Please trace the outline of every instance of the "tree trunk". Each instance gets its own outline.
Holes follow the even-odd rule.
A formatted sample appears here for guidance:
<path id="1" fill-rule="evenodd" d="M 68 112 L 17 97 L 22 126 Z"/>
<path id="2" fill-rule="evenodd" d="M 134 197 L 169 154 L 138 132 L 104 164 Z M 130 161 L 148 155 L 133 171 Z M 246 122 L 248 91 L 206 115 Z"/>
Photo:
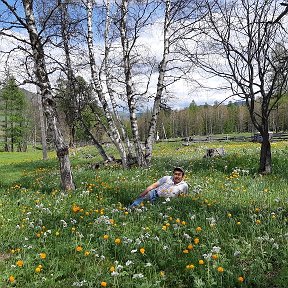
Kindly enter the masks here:
<path id="1" fill-rule="evenodd" d="M 87 2 L 87 23 L 88 35 L 87 37 L 90 66 L 91 71 L 92 81 L 95 90 L 98 96 L 98 98 L 102 106 L 103 111 L 109 127 L 109 136 L 112 141 L 119 152 L 122 160 L 122 166 L 127 169 L 127 157 L 126 152 L 124 147 L 118 130 L 114 122 L 110 111 L 109 106 L 105 98 L 101 84 L 98 78 L 94 53 L 93 34 L 92 23 L 93 1 L 89 0 Z"/>
<path id="2" fill-rule="evenodd" d="M 37 85 L 37 98 L 39 114 L 39 118 L 41 133 L 42 152 L 43 161 L 48 159 L 47 146 L 47 138 L 45 121 L 43 111 L 43 106 L 42 102 L 41 93 L 39 88 Z"/>
<path id="3" fill-rule="evenodd" d="M 68 147 L 64 141 L 63 135 L 60 130 L 54 102 L 52 98 L 51 87 L 46 68 L 45 57 L 40 35 L 38 34 L 37 27 L 35 21 L 33 9 L 33 0 L 23 0 L 23 5 L 25 13 L 27 26 L 27 30 L 29 35 L 33 56 L 35 63 L 35 74 L 39 88 L 40 88 L 43 103 L 43 107 L 47 120 L 48 126 L 53 133 L 53 138 L 56 151 L 60 166 L 61 183 L 64 190 L 74 190 L 75 186 L 73 182 L 70 161 L 68 153 Z"/>
<path id="4" fill-rule="evenodd" d="M 122 0 L 121 11 L 120 31 L 121 37 L 121 41 L 123 56 L 124 73 L 125 77 L 126 94 L 129 110 L 130 115 L 131 131 L 132 132 L 137 161 L 139 166 L 147 166 L 142 149 L 141 141 L 140 140 L 138 124 L 136 114 L 136 104 L 135 97 L 133 89 L 133 85 L 131 69 L 131 64 L 130 53 L 131 47 L 129 47 L 129 41 L 127 37 L 127 18 L 128 0 Z"/>
<path id="5" fill-rule="evenodd" d="M 148 136 L 146 140 L 145 147 L 145 156 L 146 162 L 147 164 L 151 163 L 153 146 L 155 140 L 158 115 L 160 111 L 160 105 L 164 87 L 164 81 L 165 73 L 167 66 L 167 59 L 169 52 L 169 46 L 168 33 L 170 13 L 170 1 L 166 1 L 166 6 L 164 24 L 164 47 L 163 51 L 162 60 L 159 65 L 159 74 L 158 79 L 156 96 L 154 100 L 153 110 L 148 132 Z"/>
<path id="6" fill-rule="evenodd" d="M 80 120 L 82 124 L 83 125 L 86 132 L 90 137 L 91 138 L 99 153 L 103 159 L 103 161 L 106 161 L 111 162 L 112 160 L 112 158 L 108 156 L 103 147 L 97 140 L 91 132 L 85 123 L 83 119 Z"/>
<path id="7" fill-rule="evenodd" d="M 260 160 L 259 173 L 264 174 L 270 174 L 272 171 L 272 161 L 271 146 L 269 138 L 269 134 L 268 132 L 262 134 L 262 139 L 260 156 Z"/>

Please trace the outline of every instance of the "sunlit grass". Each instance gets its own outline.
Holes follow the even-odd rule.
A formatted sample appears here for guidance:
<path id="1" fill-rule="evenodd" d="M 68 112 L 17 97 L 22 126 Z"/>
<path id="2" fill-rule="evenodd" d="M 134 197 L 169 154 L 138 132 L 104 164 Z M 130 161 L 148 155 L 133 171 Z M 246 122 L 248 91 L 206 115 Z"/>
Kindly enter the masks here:
<path id="1" fill-rule="evenodd" d="M 155 146 L 153 163 L 150 168 L 123 170 L 120 165 L 104 166 L 96 170 L 91 170 L 91 164 L 100 160 L 95 147 L 78 148 L 70 154 L 77 190 L 64 194 L 59 187 L 58 163 L 55 157 L 45 162 L 41 161 L 41 154 L 24 156 L 20 153 L 12 153 L 1 158 L 0 169 L 10 168 L 2 182 L 0 202 L 0 286 L 7 287 L 231 287 L 286 287 L 288 271 L 287 247 L 288 241 L 287 217 L 288 213 L 287 142 L 273 143 L 273 174 L 264 177 L 257 174 L 260 146 L 255 143 L 226 143 L 194 144 L 187 146 L 176 143 L 159 143 Z M 167 201 L 161 199 L 153 206 L 148 203 L 133 212 L 127 212 L 124 208 L 147 186 L 172 170 L 175 165 L 182 165 L 187 172 L 186 179 L 190 188 L 190 195 Z M 227 154 L 223 158 L 203 159 L 206 149 L 223 146 Z"/>

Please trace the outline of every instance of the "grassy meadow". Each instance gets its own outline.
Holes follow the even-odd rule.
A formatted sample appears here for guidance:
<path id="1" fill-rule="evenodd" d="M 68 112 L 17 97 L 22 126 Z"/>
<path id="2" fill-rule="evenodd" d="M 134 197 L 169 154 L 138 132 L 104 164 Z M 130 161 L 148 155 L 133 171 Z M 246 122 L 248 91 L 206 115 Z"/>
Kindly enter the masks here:
<path id="1" fill-rule="evenodd" d="M 260 143 L 204 143 L 182 146 L 180 142 L 155 144 L 153 164 L 147 169 L 132 168 L 126 171 L 116 165 L 107 166 L 92 170 L 90 165 L 100 160 L 94 147 L 80 147 L 70 153 L 77 190 L 65 194 L 59 187 L 58 164 L 54 152 L 49 154 L 50 160 L 42 162 L 41 151 L 22 153 L 0 153 L 0 160 L 0 287 L 120 287 L 172 287 L 288 287 L 288 142 L 272 143 L 273 175 L 262 176 L 257 173 L 260 149 Z M 160 199 L 154 206 L 148 203 L 131 212 L 126 211 L 125 207 L 150 184 L 165 175 L 171 175 L 171 171 L 175 165 L 185 167 L 190 196 L 164 200 Z M 223 147 L 227 154 L 222 158 L 204 159 L 205 149 Z"/>

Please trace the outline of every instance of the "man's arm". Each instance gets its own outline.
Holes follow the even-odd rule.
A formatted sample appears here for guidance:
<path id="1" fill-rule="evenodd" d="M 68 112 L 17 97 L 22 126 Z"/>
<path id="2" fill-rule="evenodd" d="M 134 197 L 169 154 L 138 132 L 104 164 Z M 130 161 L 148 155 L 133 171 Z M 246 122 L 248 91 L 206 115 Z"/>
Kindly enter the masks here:
<path id="1" fill-rule="evenodd" d="M 141 193 L 139 197 L 143 197 L 149 192 L 153 189 L 157 189 L 155 188 L 159 187 L 160 184 L 159 181 L 156 182 L 150 185 Z"/>

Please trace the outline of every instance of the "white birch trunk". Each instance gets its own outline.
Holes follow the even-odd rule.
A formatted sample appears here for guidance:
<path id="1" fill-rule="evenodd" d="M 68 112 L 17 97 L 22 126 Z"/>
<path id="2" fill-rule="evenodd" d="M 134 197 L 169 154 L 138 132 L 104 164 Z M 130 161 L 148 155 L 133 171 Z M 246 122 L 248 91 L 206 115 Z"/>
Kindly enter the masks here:
<path id="1" fill-rule="evenodd" d="M 127 36 L 127 18 L 128 0 L 122 0 L 121 11 L 120 31 L 121 35 L 121 40 L 123 55 L 123 61 L 125 78 L 126 92 L 127 100 L 129 109 L 130 117 L 131 128 L 136 154 L 137 161 L 139 166 L 146 166 L 146 162 L 144 156 L 140 139 L 138 124 L 136 114 L 136 105 L 131 72 L 131 63 L 129 51 L 130 50 L 129 43 Z"/>
<path id="2" fill-rule="evenodd" d="M 152 115 L 149 127 L 148 134 L 145 145 L 145 158 L 148 164 L 151 162 L 152 156 L 153 145 L 155 141 L 156 128 L 158 117 L 160 110 L 160 105 L 164 87 L 164 79 L 166 70 L 170 44 L 169 43 L 168 33 L 170 17 L 170 6 L 171 2 L 170 0 L 166 0 L 166 4 L 164 24 L 164 31 L 163 40 L 164 44 L 162 60 L 159 65 L 159 74 L 158 78 L 156 95 L 154 101 Z"/>
<path id="3" fill-rule="evenodd" d="M 48 159 L 47 146 L 47 137 L 45 121 L 43 112 L 43 108 L 42 101 L 41 92 L 38 86 L 37 87 L 37 98 L 39 115 L 39 119 L 41 134 L 42 152 L 43 160 L 47 160 Z"/>
<path id="4" fill-rule="evenodd" d="M 105 98 L 101 84 L 98 77 L 97 72 L 94 54 L 93 35 L 92 24 L 93 4 L 94 0 L 87 0 L 87 25 L 88 33 L 87 37 L 89 54 L 90 66 L 93 85 L 103 109 L 105 117 L 108 123 L 111 132 L 109 135 L 112 141 L 118 150 L 121 156 L 122 162 L 123 167 L 127 168 L 127 157 L 126 152 L 124 147 L 118 130 L 111 115 L 110 109 L 108 104 Z"/>
<path id="5" fill-rule="evenodd" d="M 106 5 L 106 19 L 105 26 L 104 41 L 105 45 L 104 50 L 105 48 L 104 63 L 104 71 L 107 89 L 110 99 L 115 119 L 117 122 L 121 135 L 122 138 L 125 143 L 128 153 L 128 155 L 132 155 L 131 143 L 127 134 L 124 126 L 123 123 L 120 118 L 117 109 L 117 105 L 116 100 L 114 96 L 114 92 L 111 85 L 112 85 L 110 77 L 109 68 L 108 70 L 109 64 L 109 58 L 110 48 L 109 44 L 108 39 L 110 28 L 110 0 L 107 0 Z"/>
<path id="6" fill-rule="evenodd" d="M 33 56 L 35 63 L 35 74 L 41 93 L 43 105 L 44 112 L 46 116 L 49 127 L 53 133 L 54 143 L 58 159 L 59 159 L 60 169 L 61 182 L 63 190 L 71 190 L 75 189 L 75 184 L 74 186 L 71 170 L 68 147 L 64 141 L 63 135 L 60 130 L 55 108 L 55 104 L 52 98 L 51 88 L 46 68 L 45 59 L 41 38 L 37 30 L 33 10 L 33 0 L 22 0 L 26 18 L 27 28 L 30 40 Z"/>

